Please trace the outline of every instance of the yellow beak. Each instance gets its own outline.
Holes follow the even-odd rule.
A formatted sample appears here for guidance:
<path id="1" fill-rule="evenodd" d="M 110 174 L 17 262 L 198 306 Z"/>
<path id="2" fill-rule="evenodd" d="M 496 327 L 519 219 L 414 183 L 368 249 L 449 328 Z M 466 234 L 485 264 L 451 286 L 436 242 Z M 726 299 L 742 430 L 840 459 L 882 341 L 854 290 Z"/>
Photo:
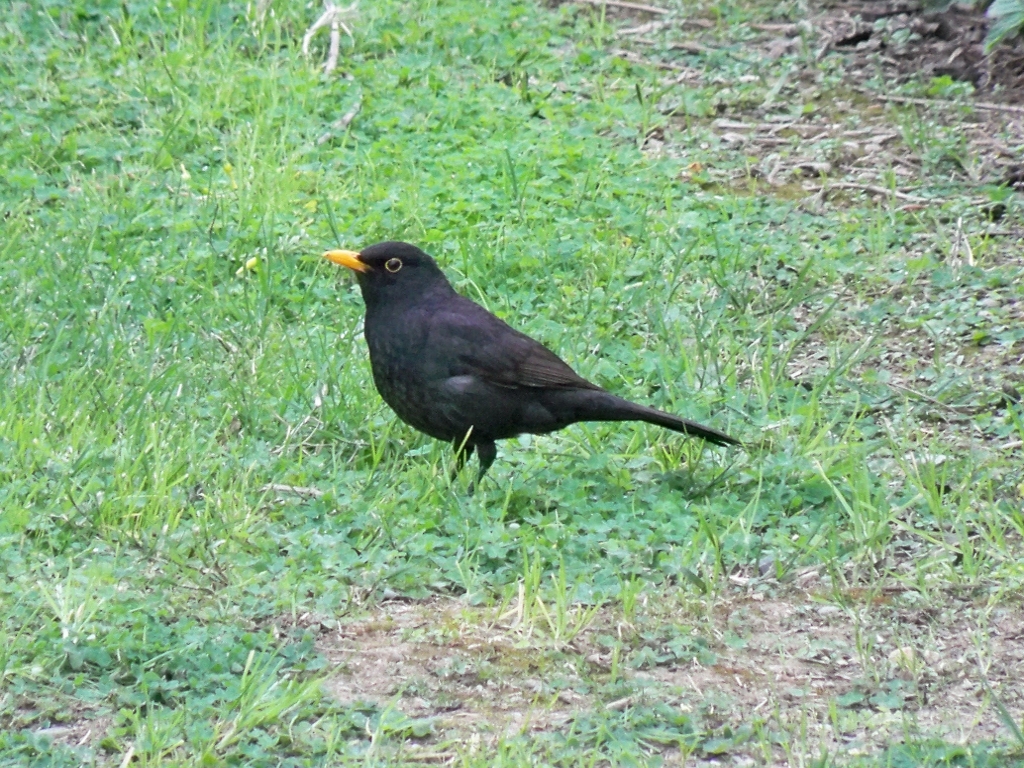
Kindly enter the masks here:
<path id="1" fill-rule="evenodd" d="M 370 267 L 359 259 L 359 253 L 354 251 L 344 250 L 328 250 L 322 256 L 335 263 L 355 271 L 364 272 L 370 270 Z"/>

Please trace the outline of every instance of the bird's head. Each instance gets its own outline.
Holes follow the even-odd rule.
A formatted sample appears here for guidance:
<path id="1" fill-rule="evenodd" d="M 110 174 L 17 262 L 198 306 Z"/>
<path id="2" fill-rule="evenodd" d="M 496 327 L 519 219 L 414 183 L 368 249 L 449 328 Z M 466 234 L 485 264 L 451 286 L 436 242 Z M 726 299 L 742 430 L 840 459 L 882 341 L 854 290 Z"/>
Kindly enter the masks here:
<path id="1" fill-rule="evenodd" d="M 323 254 L 328 260 L 354 270 L 367 307 L 401 297 L 407 300 L 440 288 L 450 288 L 447 278 L 430 256 L 415 246 L 403 242 L 389 241 L 372 245 L 358 252 L 346 250 L 329 250 Z"/>

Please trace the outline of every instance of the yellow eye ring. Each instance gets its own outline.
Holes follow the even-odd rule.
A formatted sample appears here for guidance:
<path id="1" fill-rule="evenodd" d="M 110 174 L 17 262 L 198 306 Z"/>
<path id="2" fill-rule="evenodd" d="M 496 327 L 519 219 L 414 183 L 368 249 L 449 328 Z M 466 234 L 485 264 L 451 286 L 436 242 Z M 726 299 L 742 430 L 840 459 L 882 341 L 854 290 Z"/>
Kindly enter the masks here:
<path id="1" fill-rule="evenodd" d="M 401 260 L 397 258 L 392 258 L 385 263 L 385 267 L 389 272 L 394 273 L 398 272 L 402 268 L 403 264 Z"/>

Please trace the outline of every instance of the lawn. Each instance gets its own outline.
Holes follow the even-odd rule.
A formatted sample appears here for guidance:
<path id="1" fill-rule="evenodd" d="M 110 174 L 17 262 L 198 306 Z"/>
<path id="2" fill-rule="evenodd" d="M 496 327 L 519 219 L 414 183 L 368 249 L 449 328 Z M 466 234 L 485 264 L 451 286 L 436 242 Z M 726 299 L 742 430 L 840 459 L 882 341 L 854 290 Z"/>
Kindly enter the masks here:
<path id="1" fill-rule="evenodd" d="M 794 3 L 673 2 L 646 11 L 590 4 L 465 0 L 362 3 L 345 15 L 336 69 L 325 74 L 329 28 L 302 39 L 323 8 L 284 0 L 33 0 L 8 3 L 0 16 L 0 763 L 14 765 L 599 765 L 1002 766 L 1023 764 L 1024 406 L 1024 111 L 996 87 L 983 93 L 956 78 L 894 71 L 892 55 L 921 41 L 884 17 L 869 29 L 890 51 L 840 45 L 848 19 Z M 644 424 L 580 424 L 553 435 L 505 441 L 485 482 L 470 496 L 468 472 L 451 482 L 452 450 L 399 423 L 374 390 L 362 333 L 362 301 L 351 277 L 319 256 L 326 247 L 359 248 L 388 238 L 412 241 L 434 255 L 459 290 L 555 350 L 586 377 L 621 395 L 727 431 L 745 446 L 723 450 Z"/>

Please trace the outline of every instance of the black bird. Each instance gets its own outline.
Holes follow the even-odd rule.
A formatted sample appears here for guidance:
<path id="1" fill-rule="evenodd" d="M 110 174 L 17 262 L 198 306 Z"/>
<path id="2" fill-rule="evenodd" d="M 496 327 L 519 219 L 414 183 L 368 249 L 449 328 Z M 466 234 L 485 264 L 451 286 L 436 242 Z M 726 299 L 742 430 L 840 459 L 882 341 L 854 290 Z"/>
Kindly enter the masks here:
<path id="1" fill-rule="evenodd" d="M 496 458 L 495 441 L 525 433 L 545 434 L 582 421 L 643 421 L 702 438 L 717 445 L 740 444 L 737 440 L 720 431 L 618 397 L 577 375 L 566 363 L 539 342 L 515 330 L 482 307 L 456 292 L 434 260 L 416 246 L 401 242 L 382 242 L 359 251 L 327 250 L 325 258 L 355 271 L 366 307 L 365 332 L 375 385 L 381 396 L 403 421 L 434 438 L 451 442 L 456 450 L 456 473 L 475 450 L 479 458 L 478 483 Z"/>

